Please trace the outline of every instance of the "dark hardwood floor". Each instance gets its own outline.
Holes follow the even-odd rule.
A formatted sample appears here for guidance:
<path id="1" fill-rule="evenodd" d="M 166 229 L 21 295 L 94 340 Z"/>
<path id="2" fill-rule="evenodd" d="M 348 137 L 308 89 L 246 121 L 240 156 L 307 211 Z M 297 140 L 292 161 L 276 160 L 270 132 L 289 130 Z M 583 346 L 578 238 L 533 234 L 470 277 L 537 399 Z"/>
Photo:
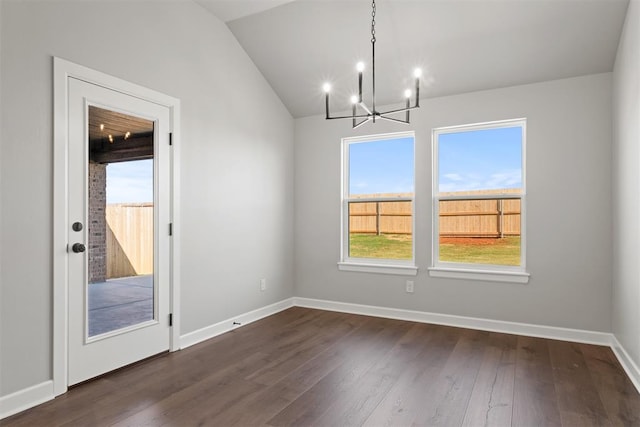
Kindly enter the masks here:
<path id="1" fill-rule="evenodd" d="M 344 426 L 349 425 L 392 426 L 424 425 L 431 426 L 539 426 L 640 425 L 640 397 L 609 348 L 589 345 L 315 310 L 296 307 L 181 351 L 165 355 L 115 372 L 79 386 L 50 402 L 1 421 L 2 426 L 207 426 L 296 425 Z"/>

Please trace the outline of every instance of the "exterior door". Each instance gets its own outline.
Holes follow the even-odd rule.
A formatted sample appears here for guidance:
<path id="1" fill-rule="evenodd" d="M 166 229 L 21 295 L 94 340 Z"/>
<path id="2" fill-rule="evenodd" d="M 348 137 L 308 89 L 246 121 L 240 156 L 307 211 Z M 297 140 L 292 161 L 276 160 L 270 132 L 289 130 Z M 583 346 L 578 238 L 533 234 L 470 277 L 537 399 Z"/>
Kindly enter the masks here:
<path id="1" fill-rule="evenodd" d="M 170 242 L 171 160 L 169 127 L 170 113 L 169 108 L 74 78 L 69 78 L 68 95 L 68 218 L 68 385 L 73 385 L 142 359 L 168 350 L 170 346 Z"/>

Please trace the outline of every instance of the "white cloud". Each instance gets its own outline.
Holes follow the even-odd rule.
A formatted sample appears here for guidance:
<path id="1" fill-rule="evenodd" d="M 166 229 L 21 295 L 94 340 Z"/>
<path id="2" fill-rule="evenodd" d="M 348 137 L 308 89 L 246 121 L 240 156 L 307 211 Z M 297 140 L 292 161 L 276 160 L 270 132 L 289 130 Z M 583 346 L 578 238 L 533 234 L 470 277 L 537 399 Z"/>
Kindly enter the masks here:
<path id="1" fill-rule="evenodd" d="M 487 188 L 511 188 L 521 186 L 522 182 L 521 170 L 511 170 L 492 174 L 486 182 Z"/>
<path id="2" fill-rule="evenodd" d="M 456 173 L 447 173 L 449 174 L 444 174 L 443 177 L 449 179 L 447 180 L 456 181 L 463 181 L 464 179 L 460 174 Z"/>
<path id="3" fill-rule="evenodd" d="M 520 170 L 503 171 L 486 176 L 478 174 L 450 173 L 444 174 L 439 184 L 440 191 L 445 192 L 452 192 L 497 189 L 514 188 L 520 187 L 522 183 Z"/>

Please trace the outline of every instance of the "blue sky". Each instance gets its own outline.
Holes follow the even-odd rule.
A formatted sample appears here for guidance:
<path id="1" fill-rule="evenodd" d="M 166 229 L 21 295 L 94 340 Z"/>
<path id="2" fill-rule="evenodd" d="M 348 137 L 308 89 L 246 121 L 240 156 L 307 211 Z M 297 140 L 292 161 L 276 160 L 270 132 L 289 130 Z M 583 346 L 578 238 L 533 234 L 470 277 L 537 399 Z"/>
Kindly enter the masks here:
<path id="1" fill-rule="evenodd" d="M 438 147 L 439 163 L 439 192 L 446 192 L 516 188 L 522 187 L 522 127 L 489 129 L 456 133 L 440 134 Z"/>
<path id="2" fill-rule="evenodd" d="M 522 129 L 518 126 L 512 127 L 439 134 L 439 191 L 446 192 L 519 188 L 522 184 Z M 414 145 L 412 137 L 361 143 L 352 143 L 349 147 L 349 190 L 351 195 L 387 193 L 410 193 L 414 191 Z"/>
<path id="3" fill-rule="evenodd" d="M 351 195 L 362 194 L 393 193 L 409 193 L 414 192 L 414 144 L 412 136 L 406 138 L 392 139 L 363 143 L 353 143 L 349 145 L 349 191 Z"/>
<path id="4" fill-rule="evenodd" d="M 112 163 L 107 166 L 107 204 L 120 203 L 153 202 L 153 159 L 147 160 L 131 161 L 116 163 Z"/>

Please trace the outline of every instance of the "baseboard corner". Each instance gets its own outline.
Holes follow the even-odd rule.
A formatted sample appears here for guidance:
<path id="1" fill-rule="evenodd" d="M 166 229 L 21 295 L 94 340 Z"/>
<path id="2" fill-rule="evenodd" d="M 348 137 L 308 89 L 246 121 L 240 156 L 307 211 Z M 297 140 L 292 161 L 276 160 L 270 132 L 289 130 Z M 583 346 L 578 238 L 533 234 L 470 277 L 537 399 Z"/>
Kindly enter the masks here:
<path id="1" fill-rule="evenodd" d="M 294 298 L 292 297 L 271 304 L 230 318 L 189 333 L 180 336 L 180 344 L 179 348 L 183 349 L 207 340 L 245 325 L 290 308 L 294 306 Z"/>
<path id="2" fill-rule="evenodd" d="M 612 336 L 612 340 L 611 347 L 615 355 L 626 373 L 639 393 L 640 393 L 640 368 L 634 361 L 628 353 L 624 347 L 618 340 L 614 333 Z"/>
<path id="3" fill-rule="evenodd" d="M 52 379 L 41 383 L 15 392 L 5 396 L 0 396 L 0 419 L 3 419 L 43 403 L 55 398 Z"/>

